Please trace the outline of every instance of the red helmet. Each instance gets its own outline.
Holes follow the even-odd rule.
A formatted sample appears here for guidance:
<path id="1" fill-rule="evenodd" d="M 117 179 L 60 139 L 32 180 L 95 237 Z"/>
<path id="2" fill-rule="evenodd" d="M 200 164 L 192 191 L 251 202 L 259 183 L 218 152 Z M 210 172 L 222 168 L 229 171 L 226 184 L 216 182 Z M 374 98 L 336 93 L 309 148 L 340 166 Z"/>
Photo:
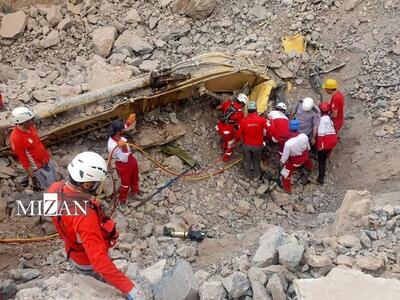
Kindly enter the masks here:
<path id="1" fill-rule="evenodd" d="M 331 108 L 331 106 L 329 102 L 323 102 L 319 105 L 319 109 L 322 111 L 320 112 L 329 112 Z"/>

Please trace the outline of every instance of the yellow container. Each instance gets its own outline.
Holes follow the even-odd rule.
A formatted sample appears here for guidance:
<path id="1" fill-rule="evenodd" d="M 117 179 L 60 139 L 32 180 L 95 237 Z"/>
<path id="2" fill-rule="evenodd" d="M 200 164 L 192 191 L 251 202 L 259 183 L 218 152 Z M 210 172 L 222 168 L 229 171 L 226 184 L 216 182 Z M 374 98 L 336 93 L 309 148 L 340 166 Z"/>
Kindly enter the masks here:
<path id="1" fill-rule="evenodd" d="M 286 36 L 282 38 L 283 50 L 284 52 L 289 53 L 293 51 L 297 52 L 298 53 L 302 53 L 305 51 L 306 47 L 306 41 L 304 36 L 300 34 L 295 34 L 297 35 L 290 36 Z"/>

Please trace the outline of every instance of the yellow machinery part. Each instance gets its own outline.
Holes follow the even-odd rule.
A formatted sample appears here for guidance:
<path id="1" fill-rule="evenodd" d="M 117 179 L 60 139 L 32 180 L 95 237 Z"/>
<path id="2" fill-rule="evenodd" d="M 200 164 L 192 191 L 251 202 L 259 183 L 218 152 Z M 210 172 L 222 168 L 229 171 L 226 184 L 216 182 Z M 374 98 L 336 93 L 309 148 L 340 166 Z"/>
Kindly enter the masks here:
<path id="1" fill-rule="evenodd" d="M 253 101 L 257 103 L 257 109 L 258 113 L 264 113 L 268 108 L 269 101 L 270 95 L 273 89 L 276 88 L 276 84 L 274 80 L 269 80 L 259 84 L 254 87 L 250 95 L 250 101 Z"/>
<path id="2" fill-rule="evenodd" d="M 290 53 L 293 51 L 298 53 L 302 53 L 305 51 L 306 47 L 306 41 L 304 36 L 300 34 L 295 34 L 297 35 L 290 36 L 286 36 L 282 38 L 283 49 L 285 53 Z"/>

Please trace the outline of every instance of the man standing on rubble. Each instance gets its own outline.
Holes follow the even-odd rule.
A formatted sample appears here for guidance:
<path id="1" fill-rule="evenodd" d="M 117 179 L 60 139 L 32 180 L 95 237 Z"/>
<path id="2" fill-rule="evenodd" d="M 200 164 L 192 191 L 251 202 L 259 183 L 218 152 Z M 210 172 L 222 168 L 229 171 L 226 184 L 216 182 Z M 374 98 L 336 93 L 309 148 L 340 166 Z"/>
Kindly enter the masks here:
<path id="1" fill-rule="evenodd" d="M 310 147 L 309 140 L 306 134 L 299 132 L 300 128 L 300 122 L 297 120 L 291 120 L 289 124 L 289 128 L 291 132 L 293 132 L 295 136 L 291 138 L 285 143 L 283 153 L 280 162 L 283 167 L 281 171 L 281 181 L 283 189 L 288 193 L 291 193 L 291 181 L 292 173 L 298 168 L 303 165 L 307 170 L 312 170 L 313 166 L 312 162 L 309 158 L 309 153 Z"/>
<path id="2" fill-rule="evenodd" d="M 323 87 L 327 94 L 331 95 L 331 99 L 330 103 L 331 109 L 330 115 L 332 119 L 334 127 L 336 134 L 340 134 L 339 133 L 344 123 L 344 98 L 343 94 L 339 91 L 337 90 L 338 86 L 337 80 L 333 79 L 326 79 L 324 82 Z"/>
<path id="3" fill-rule="evenodd" d="M 318 128 L 320 120 L 320 112 L 318 108 L 314 105 L 314 101 L 311 97 L 306 97 L 298 102 L 292 110 L 290 118 L 292 119 L 294 118 L 298 120 L 300 125 L 299 129 L 300 133 L 303 133 L 307 135 L 310 141 L 311 145 L 315 145 Z"/>
<path id="4" fill-rule="evenodd" d="M 286 117 L 286 112 L 287 108 L 285 103 L 281 102 L 276 105 L 275 110 L 273 110 L 268 114 L 267 127 L 267 134 L 268 138 L 272 140 L 274 143 L 278 143 L 279 147 L 279 155 L 281 156 L 285 142 L 287 141 L 290 136 L 289 125 L 289 120 L 287 116 Z"/>
<path id="5" fill-rule="evenodd" d="M 233 151 L 235 144 L 235 132 L 240 122 L 244 117 L 243 108 L 249 100 L 245 94 L 239 94 L 236 98 L 236 102 L 229 99 L 224 102 L 217 107 L 217 109 L 222 111 L 220 119 L 216 127 L 217 130 L 222 139 L 223 143 L 222 146 L 224 150 L 223 161 L 228 162 L 232 156 Z"/>
<path id="6" fill-rule="evenodd" d="M 48 188 L 56 179 L 56 174 L 55 167 L 52 161 L 49 153 L 42 143 L 38 134 L 37 130 L 34 125 L 34 113 L 29 109 L 25 107 L 17 107 L 12 112 L 12 117 L 13 121 L 16 125 L 11 134 L 10 139 L 10 144 L 20 163 L 35 184 L 39 183 L 42 189 Z"/>
<path id="7" fill-rule="evenodd" d="M 108 130 L 109 137 L 108 144 L 108 150 L 115 162 L 116 169 L 121 181 L 121 184 L 119 190 L 119 198 L 120 204 L 125 204 L 127 201 L 129 191 L 131 191 L 132 195 L 137 196 L 140 194 L 139 181 L 139 173 L 138 164 L 136 159 L 129 147 L 126 143 L 127 139 L 123 135 L 126 129 L 130 127 L 136 119 L 136 115 L 132 113 L 127 119 L 125 123 L 121 120 L 113 121 Z"/>
<path id="8" fill-rule="evenodd" d="M 64 213 L 51 218 L 61 238 L 64 242 L 67 258 L 74 269 L 81 274 L 88 275 L 100 280 L 105 281 L 118 289 L 131 300 L 145 300 L 145 295 L 125 274 L 119 271 L 108 255 L 109 249 L 114 246 L 118 237 L 114 222 L 105 215 L 98 200 L 93 197 L 100 183 L 106 179 L 107 163 L 99 154 L 92 152 L 84 152 L 77 155 L 68 166 L 69 180 L 53 183 L 48 190 L 49 193 L 57 193 L 59 211 Z M 87 209 L 83 212 L 76 210 L 76 203 Z M 68 211 L 72 213 L 66 215 Z"/>
<path id="9" fill-rule="evenodd" d="M 248 109 L 248 115 L 242 119 L 239 125 L 238 131 L 236 133 L 236 141 L 238 142 L 243 139 L 244 167 L 245 175 L 250 179 L 254 179 L 258 180 L 261 176 L 261 167 L 260 167 L 264 136 L 266 135 L 267 127 L 266 119 L 258 115 L 257 111 L 256 102 L 249 102 Z"/>

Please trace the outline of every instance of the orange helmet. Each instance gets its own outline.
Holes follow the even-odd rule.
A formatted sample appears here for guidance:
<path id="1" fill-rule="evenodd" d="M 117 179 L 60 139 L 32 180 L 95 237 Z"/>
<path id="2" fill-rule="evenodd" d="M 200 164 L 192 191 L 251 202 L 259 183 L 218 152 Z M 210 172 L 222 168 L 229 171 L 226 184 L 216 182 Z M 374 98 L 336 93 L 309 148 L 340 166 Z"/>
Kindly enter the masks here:
<path id="1" fill-rule="evenodd" d="M 331 108 L 331 106 L 329 102 L 322 102 L 321 104 L 320 102 L 319 108 L 321 111 L 322 112 L 329 112 Z"/>

